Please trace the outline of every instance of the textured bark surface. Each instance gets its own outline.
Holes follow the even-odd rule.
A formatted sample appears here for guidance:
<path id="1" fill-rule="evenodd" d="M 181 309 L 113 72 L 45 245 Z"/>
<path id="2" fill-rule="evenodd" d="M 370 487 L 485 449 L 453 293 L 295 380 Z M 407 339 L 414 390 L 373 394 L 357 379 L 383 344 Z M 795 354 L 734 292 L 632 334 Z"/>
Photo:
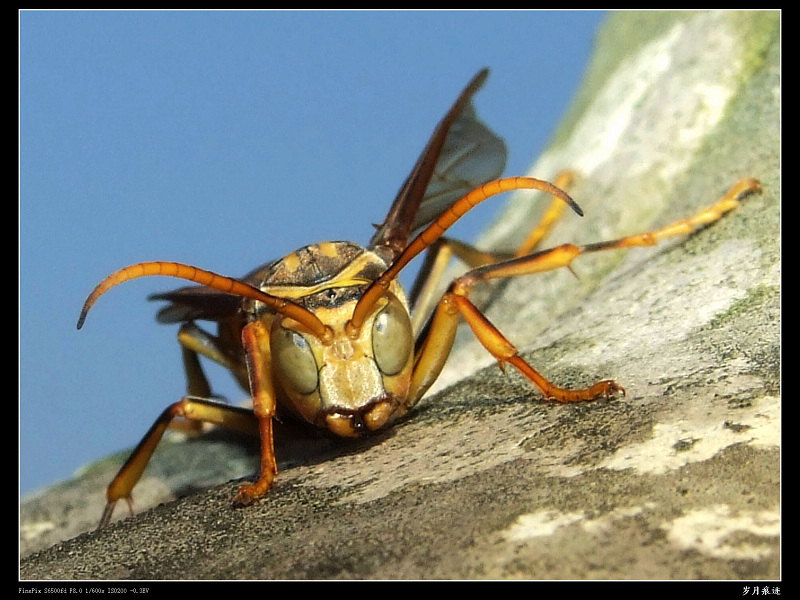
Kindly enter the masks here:
<path id="1" fill-rule="evenodd" d="M 121 460 L 115 456 L 78 477 L 21 503 L 21 579 L 493 578 L 578 579 L 780 579 L 780 36 L 778 12 L 658 13 L 614 14 L 603 28 L 586 82 L 551 149 L 532 167 L 531 174 L 546 179 L 565 166 L 580 173 L 572 192 L 587 216 L 563 219 L 554 232 L 551 243 L 598 241 L 661 226 L 715 201 L 741 176 L 760 178 L 765 189 L 714 226 L 657 247 L 582 257 L 574 266 L 578 278 L 564 271 L 513 280 L 487 294 L 489 318 L 516 343 L 528 361 L 559 385 L 576 387 L 613 377 L 627 388 L 626 398 L 567 406 L 548 403 L 516 372 L 501 373 L 466 331 L 438 388 L 411 418 L 375 440 L 339 446 L 321 440 L 280 446 L 282 471 L 270 496 L 246 510 L 230 508 L 238 483 L 227 480 L 254 473 L 253 446 L 208 439 L 165 445 L 135 493 L 138 508 L 163 503 L 89 535 L 102 509 L 103 489 Z M 536 202 L 523 195 L 513 198 L 504 219 L 488 232 L 484 242 L 519 239 L 536 220 Z M 189 470 L 188 461 L 216 471 Z"/>

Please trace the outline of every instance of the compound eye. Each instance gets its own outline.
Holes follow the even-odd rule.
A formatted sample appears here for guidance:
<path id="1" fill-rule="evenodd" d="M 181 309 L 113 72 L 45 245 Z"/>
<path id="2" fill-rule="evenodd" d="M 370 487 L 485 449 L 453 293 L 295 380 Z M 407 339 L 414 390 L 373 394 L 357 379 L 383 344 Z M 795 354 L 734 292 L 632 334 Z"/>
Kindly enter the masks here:
<path id="1" fill-rule="evenodd" d="M 282 327 L 278 327 L 273 330 L 271 337 L 271 353 L 277 367 L 282 376 L 283 381 L 287 383 L 297 392 L 304 395 L 312 393 L 318 387 L 318 371 L 316 361 L 308 341 L 299 333 Z"/>
<path id="2" fill-rule="evenodd" d="M 413 335 L 410 319 L 407 311 L 397 300 L 391 299 L 385 308 L 374 319 L 372 330 L 372 341 L 374 358 L 381 372 L 387 375 L 394 375 L 398 373 L 405 367 L 411 354 L 413 346 Z"/>

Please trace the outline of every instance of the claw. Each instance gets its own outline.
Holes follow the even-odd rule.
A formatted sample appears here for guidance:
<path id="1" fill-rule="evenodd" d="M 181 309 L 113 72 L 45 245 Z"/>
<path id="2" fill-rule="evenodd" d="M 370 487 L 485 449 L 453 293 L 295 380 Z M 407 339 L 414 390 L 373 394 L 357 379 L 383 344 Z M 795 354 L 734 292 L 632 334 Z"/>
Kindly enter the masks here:
<path id="1" fill-rule="evenodd" d="M 254 484 L 249 484 L 241 486 L 233 502 L 234 507 L 239 508 L 248 506 L 267 493 L 271 487 L 274 479 L 274 474 L 270 472 L 266 476 L 262 475 Z"/>
<path id="2" fill-rule="evenodd" d="M 108 525 L 112 517 L 116 502 L 116 501 L 107 502 L 105 507 L 100 521 L 97 527 L 98 531 Z"/>
<path id="3" fill-rule="evenodd" d="M 240 488 L 237 494 L 232 503 L 235 508 L 240 508 L 248 506 L 254 502 L 254 497 L 250 488 L 255 487 L 251 485 L 247 485 Z"/>
<path id="4" fill-rule="evenodd" d="M 622 396 L 626 396 L 626 392 L 625 388 L 613 380 L 604 380 L 598 383 L 598 385 L 602 385 L 604 389 L 601 394 L 603 396 L 607 399 L 611 399 L 615 397 L 618 393 Z"/>

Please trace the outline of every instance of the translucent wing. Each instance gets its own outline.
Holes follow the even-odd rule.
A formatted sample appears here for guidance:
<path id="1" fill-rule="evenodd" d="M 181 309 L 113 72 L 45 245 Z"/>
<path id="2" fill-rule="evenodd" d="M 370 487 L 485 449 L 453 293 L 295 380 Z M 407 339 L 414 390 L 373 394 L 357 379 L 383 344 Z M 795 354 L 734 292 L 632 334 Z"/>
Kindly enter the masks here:
<path id="1" fill-rule="evenodd" d="M 413 231 L 420 229 L 431 222 L 460 198 L 482 184 L 500 177 L 504 169 L 506 160 L 506 147 L 504 142 L 479 120 L 474 107 L 470 103 L 453 125 L 447 138 L 435 171 L 414 222 Z"/>
<path id="2" fill-rule="evenodd" d="M 404 249 L 413 235 L 440 215 L 463 195 L 502 174 L 506 159 L 506 144 L 479 120 L 470 100 L 488 76 L 488 69 L 483 69 L 472 79 L 437 127 L 395 200 L 385 221 L 377 230 L 370 243 L 371 247 L 384 246 L 397 256 Z M 204 286 L 189 286 L 172 291 L 151 295 L 150 300 L 164 300 L 171 303 L 160 310 L 156 319 L 163 323 L 175 323 L 196 320 L 222 321 L 234 315 L 241 306 L 241 299 Z M 264 273 L 272 264 L 268 263 L 248 273 L 242 280 L 257 285 L 261 283 Z"/>
<path id="3" fill-rule="evenodd" d="M 474 77 L 439 124 L 408 178 L 399 192 L 385 221 L 377 230 L 370 243 L 371 247 L 386 246 L 396 253 L 401 252 L 415 233 L 438 217 L 462 196 L 483 184 L 499 177 L 505 166 L 507 152 L 505 143 L 479 119 L 471 101 L 472 96 L 479 90 L 489 73 L 485 68 Z"/>

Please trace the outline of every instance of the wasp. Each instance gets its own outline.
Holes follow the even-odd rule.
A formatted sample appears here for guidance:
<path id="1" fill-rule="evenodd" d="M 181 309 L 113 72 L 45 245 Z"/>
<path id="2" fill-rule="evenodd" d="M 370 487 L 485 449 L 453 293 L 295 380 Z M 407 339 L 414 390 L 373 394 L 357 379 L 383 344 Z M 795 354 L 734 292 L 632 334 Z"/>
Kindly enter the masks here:
<path id="1" fill-rule="evenodd" d="M 244 507 L 269 492 L 277 472 L 273 438 L 273 421 L 292 417 L 342 438 L 357 438 L 386 429 L 413 409 L 440 374 L 452 348 L 458 324 L 463 319 L 502 368 L 508 363 L 518 370 L 548 399 L 563 403 L 587 401 L 624 395 L 624 387 L 606 378 L 585 389 L 564 389 L 549 381 L 521 357 L 516 347 L 483 315 L 470 298 L 471 289 L 480 282 L 566 268 L 581 254 L 654 244 L 667 237 L 689 233 L 715 221 L 734 208 L 746 193 L 759 191 L 759 182 L 749 178 L 739 181 L 719 201 L 691 217 L 653 231 L 588 245 L 565 244 L 546 250 L 535 250 L 550 227 L 567 207 L 582 217 L 580 206 L 562 189 L 568 185 L 568 172 L 554 183 L 530 177 L 501 177 L 506 157 L 505 143 L 479 119 L 471 101 L 488 76 L 486 68 L 474 76 L 439 123 L 367 247 L 346 241 L 314 243 L 258 268 L 241 278 L 231 278 L 189 265 L 163 261 L 142 262 L 118 270 L 99 283 L 86 300 L 77 323 L 79 330 L 96 300 L 115 285 L 140 277 L 169 276 L 197 284 L 150 297 L 170 303 L 158 312 L 159 322 L 180 324 L 178 335 L 187 383 L 187 395 L 165 409 L 138 444 L 110 484 L 100 526 L 109 523 L 116 503 L 123 498 L 132 510 L 132 492 L 166 429 L 177 419 L 192 424 L 208 423 L 260 435 L 260 471 L 256 480 L 240 486 L 233 504 Z M 522 189 L 538 190 L 553 197 L 539 224 L 513 254 L 487 253 L 445 236 L 447 229 L 474 206 L 500 193 Z M 200 362 L 201 357 L 223 365 L 252 397 L 252 409 L 231 405 L 215 400 Z M 467 264 L 467 272 L 453 280 L 436 302 L 436 284 L 453 255 Z M 398 275 L 414 258 L 425 254 L 421 269 L 408 296 L 398 281 Z M 216 322 L 216 335 L 199 327 L 197 321 Z"/>

